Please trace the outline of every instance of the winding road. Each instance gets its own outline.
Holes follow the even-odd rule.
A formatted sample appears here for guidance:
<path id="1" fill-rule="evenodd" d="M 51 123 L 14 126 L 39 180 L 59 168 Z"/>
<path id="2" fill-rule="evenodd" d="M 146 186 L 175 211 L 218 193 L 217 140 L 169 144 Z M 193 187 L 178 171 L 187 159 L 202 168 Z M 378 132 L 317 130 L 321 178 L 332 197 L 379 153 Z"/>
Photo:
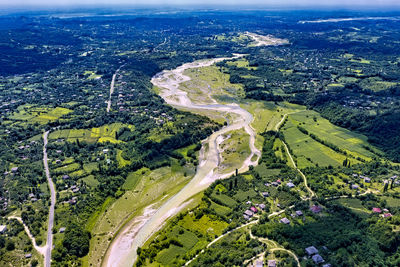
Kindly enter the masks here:
<path id="1" fill-rule="evenodd" d="M 304 174 L 297 166 L 293 158 L 285 141 L 282 140 L 282 142 L 288 155 L 291 162 L 293 166 L 299 173 L 302 177 L 304 182 L 304 186 L 305 186 L 310 195 L 310 202 L 315 195 L 315 193 L 308 185 L 307 177 Z M 278 131 L 285 121 L 288 115 L 295 113 L 297 112 L 291 112 L 293 113 L 288 113 L 283 116 L 280 122 L 276 125 L 275 130 Z"/>
<path id="2" fill-rule="evenodd" d="M 124 250 L 121 251 L 119 243 L 123 241 L 123 236 L 117 236 L 112 243 L 103 262 L 103 266 L 111 267 L 128 266 L 132 266 L 136 260 L 137 256 L 136 254 L 137 248 L 143 246 L 147 239 L 160 229 L 167 219 L 178 212 L 184 207 L 187 200 L 198 193 L 204 190 L 217 179 L 222 179 L 231 176 L 235 172 L 221 174 L 214 172 L 219 164 L 219 150 L 217 139 L 231 131 L 243 128 L 250 135 L 249 144 L 252 153 L 245 160 L 239 170 L 239 172 L 247 171 L 250 165 L 257 165 L 260 157 L 262 153 L 254 146 L 256 134 L 250 124 L 253 120 L 253 116 L 247 111 L 236 104 L 221 104 L 213 102 L 213 104 L 196 104 L 188 97 L 187 92 L 181 90 L 180 85 L 185 82 L 189 81 L 191 78 L 185 75 L 184 71 L 188 69 L 199 68 L 209 66 L 224 60 L 229 60 L 242 56 L 237 54 L 234 58 L 220 58 L 197 61 L 184 64 L 173 70 L 167 70 L 157 74 L 152 78 L 151 82 L 160 89 L 160 96 L 169 104 L 175 107 L 193 111 L 200 110 L 207 110 L 219 112 L 223 114 L 235 114 L 238 118 L 236 121 L 216 132 L 203 141 L 203 146 L 208 143 L 208 149 L 199 161 L 202 162 L 197 168 L 195 176 L 192 179 L 183 189 L 164 203 L 139 230 L 134 238 L 132 245 Z M 255 160 L 251 159 L 256 156 Z"/>
<path id="3" fill-rule="evenodd" d="M 53 246 L 52 242 L 53 240 L 53 233 L 52 233 L 54 222 L 54 212 L 56 200 L 56 192 L 54 184 L 51 178 L 49 169 L 48 164 L 47 149 L 48 137 L 49 131 L 46 131 L 43 135 L 43 143 L 44 141 L 43 150 L 43 162 L 46 175 L 51 195 L 51 201 L 49 211 L 48 223 L 47 234 L 47 239 L 45 252 L 44 257 L 45 267 L 50 267 L 51 263 L 51 253 Z"/>

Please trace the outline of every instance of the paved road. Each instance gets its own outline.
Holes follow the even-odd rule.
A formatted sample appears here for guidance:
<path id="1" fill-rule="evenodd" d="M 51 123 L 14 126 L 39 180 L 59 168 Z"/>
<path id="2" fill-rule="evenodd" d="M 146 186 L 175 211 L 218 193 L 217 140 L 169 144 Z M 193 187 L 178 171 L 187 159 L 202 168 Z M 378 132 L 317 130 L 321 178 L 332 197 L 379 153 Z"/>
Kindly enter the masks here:
<path id="1" fill-rule="evenodd" d="M 47 231 L 47 238 L 45 256 L 44 254 L 45 267 L 50 267 L 51 263 L 51 253 L 53 246 L 52 242 L 53 240 L 53 233 L 52 233 L 54 221 L 54 212 L 56 200 L 56 192 L 55 187 L 51 178 L 49 169 L 48 165 L 47 148 L 49 130 L 43 134 L 43 140 L 44 144 L 43 147 L 43 162 L 46 175 L 51 195 L 51 202 L 49 210 L 48 226 Z"/>
<path id="2" fill-rule="evenodd" d="M 113 75 L 112 78 L 112 79 L 110 86 L 109 99 L 107 102 L 107 113 L 109 113 L 111 107 L 112 99 L 112 95 L 114 91 L 115 80 L 117 75 L 120 70 L 125 64 L 124 64 L 120 66 Z"/>

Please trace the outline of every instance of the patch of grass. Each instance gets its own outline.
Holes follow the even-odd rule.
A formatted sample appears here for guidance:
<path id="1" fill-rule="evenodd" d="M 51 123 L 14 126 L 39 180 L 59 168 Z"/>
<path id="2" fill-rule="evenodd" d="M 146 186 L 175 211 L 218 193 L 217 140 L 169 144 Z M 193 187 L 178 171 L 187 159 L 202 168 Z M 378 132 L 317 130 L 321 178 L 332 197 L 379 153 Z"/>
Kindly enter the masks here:
<path id="1" fill-rule="evenodd" d="M 130 165 L 131 161 L 127 160 L 122 157 L 122 152 L 124 151 L 117 149 L 116 160 L 117 158 L 118 165 L 119 167 L 123 167 L 129 165 Z"/>
<path id="2" fill-rule="evenodd" d="M 232 210 L 232 209 L 228 207 L 220 205 L 214 202 L 212 202 L 210 208 L 210 209 L 214 210 L 217 214 L 221 216 L 225 216 L 233 211 Z"/>
<path id="3" fill-rule="evenodd" d="M 387 196 L 381 198 L 386 201 L 388 206 L 388 207 L 395 208 L 399 208 L 400 206 L 400 200 L 399 198 L 389 197 L 385 197 Z"/>
<path id="4" fill-rule="evenodd" d="M 217 200 L 227 206 L 232 208 L 236 207 L 237 203 L 234 199 L 224 194 L 216 194 L 216 192 L 214 191 L 211 196 L 213 198 Z"/>
<path id="5" fill-rule="evenodd" d="M 128 190 L 132 190 L 135 188 L 139 181 L 142 175 L 148 171 L 144 168 L 141 169 L 134 172 L 129 173 L 123 185 L 122 186 L 123 189 Z"/>
<path id="6" fill-rule="evenodd" d="M 86 184 L 91 187 L 95 187 L 100 184 L 99 183 L 97 179 L 92 175 L 88 175 L 90 176 L 87 176 L 83 178 L 82 177 L 82 181 Z"/>
<path id="7" fill-rule="evenodd" d="M 249 66 L 249 61 L 247 59 L 241 58 L 233 61 L 229 61 L 228 60 L 227 65 L 232 66 L 236 66 L 238 68 L 246 68 L 248 70 L 255 70 L 259 69 L 257 67 L 253 67 Z"/>
<path id="8" fill-rule="evenodd" d="M 255 189 L 250 189 L 252 190 L 246 191 L 239 190 L 234 196 L 234 198 L 238 200 L 239 202 L 243 202 L 243 201 L 252 199 L 253 197 L 257 196 L 257 193 L 253 190 Z"/>
<path id="9" fill-rule="evenodd" d="M 199 220 L 196 220 L 193 215 L 188 215 L 186 216 L 185 216 L 181 223 L 182 223 L 182 227 L 183 227 L 191 231 L 199 231 L 201 234 L 206 235 L 221 235 L 223 231 L 228 225 L 228 223 L 221 221 L 217 221 L 212 219 L 208 216 L 206 215 L 202 216 Z"/>
<path id="10" fill-rule="evenodd" d="M 219 99 L 229 99 L 229 102 L 240 99 L 245 97 L 245 93 L 242 84 L 233 84 L 229 82 L 230 75 L 221 72 L 218 66 L 209 66 L 209 67 L 205 67 L 185 70 L 184 74 L 192 78 L 191 80 L 181 84 L 180 89 L 188 93 L 188 97 L 196 103 L 209 103 L 213 101 L 212 98 Z"/>
<path id="11" fill-rule="evenodd" d="M 171 245 L 169 248 L 164 250 L 160 252 L 156 258 L 157 261 L 164 265 L 170 265 L 177 255 L 183 254 L 185 252 L 184 248 L 179 247 L 174 245 Z"/>
<path id="12" fill-rule="evenodd" d="M 221 154 L 222 160 L 219 170 L 225 173 L 228 173 L 240 168 L 243 162 L 251 153 L 249 145 L 249 140 L 250 138 L 243 128 L 242 129 L 229 132 L 230 137 L 221 144 L 220 143 L 220 148 L 224 150 Z"/>
<path id="13" fill-rule="evenodd" d="M 98 163 L 94 162 L 89 162 L 91 163 L 87 163 L 83 164 L 83 168 L 87 173 L 91 173 L 93 171 L 97 171 L 98 169 Z"/>

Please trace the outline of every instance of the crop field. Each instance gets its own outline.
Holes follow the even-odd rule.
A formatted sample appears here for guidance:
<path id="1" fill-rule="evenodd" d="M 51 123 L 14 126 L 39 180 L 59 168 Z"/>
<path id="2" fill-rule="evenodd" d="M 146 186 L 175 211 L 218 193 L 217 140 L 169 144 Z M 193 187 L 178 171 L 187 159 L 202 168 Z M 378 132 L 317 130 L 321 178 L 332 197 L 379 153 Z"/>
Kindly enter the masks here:
<path id="1" fill-rule="evenodd" d="M 376 155 L 364 147 L 367 146 L 378 153 L 380 153 L 377 149 L 373 148 L 367 141 L 367 137 L 360 134 L 355 133 L 343 128 L 334 125 L 327 120 L 323 118 L 317 113 L 313 111 L 307 111 L 299 113 L 293 114 L 289 116 L 291 122 L 304 128 L 310 133 L 337 146 L 342 149 L 346 150 L 347 152 L 355 157 L 359 157 L 368 160 L 369 160 Z"/>
<path id="2" fill-rule="evenodd" d="M 379 91 L 386 90 L 390 88 L 394 87 L 398 85 L 398 83 L 394 82 L 383 81 L 381 78 L 375 77 L 370 77 L 372 78 L 367 78 L 362 80 L 360 83 L 360 84 L 362 88 L 371 90 L 375 91 Z"/>
<path id="3" fill-rule="evenodd" d="M 296 128 L 296 123 L 295 125 L 289 116 L 289 119 L 283 128 L 283 132 L 287 143 L 290 148 L 297 159 L 297 164 L 299 168 L 303 168 L 316 165 L 325 167 L 330 165 L 333 166 L 340 166 L 346 158 L 346 156 L 336 152 L 330 148 L 316 141 Z"/>
<path id="4" fill-rule="evenodd" d="M 298 105 L 285 102 L 280 103 L 279 106 L 274 104 L 273 102 L 259 101 L 251 100 L 247 100 L 239 105 L 248 111 L 252 114 L 254 119 L 251 125 L 258 133 L 262 133 L 271 130 L 275 130 L 276 125 L 280 122 L 284 115 L 285 114 L 291 114 L 289 113 L 305 110 L 305 107 Z"/>
<path id="5" fill-rule="evenodd" d="M 71 129 L 54 131 L 49 134 L 49 140 L 63 139 L 69 142 L 73 142 L 77 140 L 89 143 L 93 143 L 97 142 L 102 143 L 108 142 L 113 143 L 121 143 L 122 141 L 116 139 L 116 134 L 118 130 L 124 127 L 127 127 L 131 129 L 135 129 L 133 125 L 128 125 L 120 123 L 112 123 L 114 124 L 105 125 L 101 127 L 89 129 Z"/>
<path id="6" fill-rule="evenodd" d="M 64 115 L 74 112 L 69 109 L 60 107 L 52 108 L 42 107 L 38 107 L 31 105 L 26 104 L 18 107 L 17 111 L 12 114 L 9 118 L 12 120 L 22 121 L 37 122 L 41 124 L 47 124 L 48 122 L 55 121 Z"/>

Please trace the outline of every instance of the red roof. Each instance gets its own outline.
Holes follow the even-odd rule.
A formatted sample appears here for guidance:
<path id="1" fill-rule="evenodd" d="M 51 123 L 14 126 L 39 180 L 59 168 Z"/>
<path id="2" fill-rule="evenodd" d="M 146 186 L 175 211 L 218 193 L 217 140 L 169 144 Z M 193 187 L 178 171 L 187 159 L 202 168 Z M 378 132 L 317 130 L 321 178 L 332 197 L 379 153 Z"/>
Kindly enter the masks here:
<path id="1" fill-rule="evenodd" d="M 371 210 L 375 213 L 381 213 L 381 209 L 379 208 L 374 208 Z"/>
<path id="2" fill-rule="evenodd" d="M 254 207 L 251 207 L 250 210 L 256 213 L 257 213 L 258 210 Z"/>
<path id="3" fill-rule="evenodd" d="M 310 210 L 314 213 L 318 213 L 322 211 L 322 207 L 318 206 L 319 205 L 315 205 L 311 207 Z"/>
<path id="4" fill-rule="evenodd" d="M 383 215 L 386 219 L 386 217 L 391 217 L 393 215 L 390 213 L 386 213 Z"/>

